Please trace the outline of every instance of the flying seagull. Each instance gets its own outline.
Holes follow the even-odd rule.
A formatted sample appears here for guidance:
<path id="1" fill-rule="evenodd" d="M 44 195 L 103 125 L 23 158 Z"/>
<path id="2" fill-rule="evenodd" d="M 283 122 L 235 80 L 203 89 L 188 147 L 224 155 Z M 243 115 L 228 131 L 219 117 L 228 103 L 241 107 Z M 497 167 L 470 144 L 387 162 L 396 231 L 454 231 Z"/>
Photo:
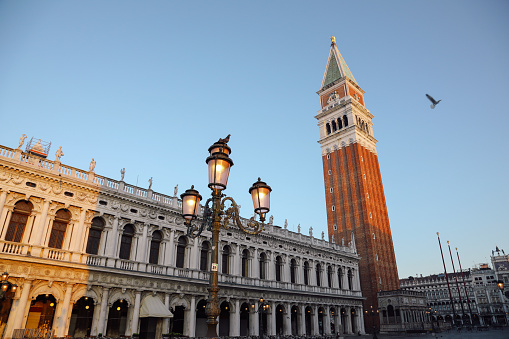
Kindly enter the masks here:
<path id="1" fill-rule="evenodd" d="M 426 97 L 432 102 L 431 109 L 434 109 L 435 107 L 441 100 L 436 101 L 435 99 L 428 94 L 426 94 Z"/>

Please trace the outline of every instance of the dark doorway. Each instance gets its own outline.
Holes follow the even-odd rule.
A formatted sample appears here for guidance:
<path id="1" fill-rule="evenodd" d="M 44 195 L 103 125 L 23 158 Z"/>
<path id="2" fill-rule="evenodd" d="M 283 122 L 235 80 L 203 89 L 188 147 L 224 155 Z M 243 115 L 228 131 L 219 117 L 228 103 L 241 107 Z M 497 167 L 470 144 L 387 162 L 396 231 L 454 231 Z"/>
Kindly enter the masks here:
<path id="1" fill-rule="evenodd" d="M 82 297 L 74 304 L 70 321 L 68 335 L 75 337 L 86 337 L 90 336 L 94 311 L 94 299 L 87 297 Z"/>
<path id="2" fill-rule="evenodd" d="M 53 295 L 49 294 L 44 295 L 39 295 L 36 299 L 31 302 L 31 304 L 25 328 L 28 329 L 52 329 L 52 328 L 56 306 L 56 300 Z"/>
<path id="3" fill-rule="evenodd" d="M 159 319 L 160 318 L 149 317 L 145 317 L 147 318 L 139 318 L 141 319 L 140 324 L 140 339 L 155 339 L 156 337 L 156 333 L 157 323 Z"/>
<path id="4" fill-rule="evenodd" d="M 183 335 L 184 323 L 184 307 L 182 306 L 176 306 L 175 308 L 173 320 L 173 326 L 172 328 L 174 333 Z"/>

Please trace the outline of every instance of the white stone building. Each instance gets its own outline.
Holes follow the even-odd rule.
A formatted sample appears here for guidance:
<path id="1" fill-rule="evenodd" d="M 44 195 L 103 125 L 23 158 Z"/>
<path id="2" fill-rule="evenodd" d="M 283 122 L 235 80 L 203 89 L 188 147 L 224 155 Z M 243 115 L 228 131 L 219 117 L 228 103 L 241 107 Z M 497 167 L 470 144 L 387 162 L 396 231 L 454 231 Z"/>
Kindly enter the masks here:
<path id="1" fill-rule="evenodd" d="M 46 328 L 55 331 L 56 336 L 130 335 L 138 332 L 142 338 L 160 338 L 161 334 L 173 331 L 192 337 L 205 335 L 206 328 L 204 311 L 208 292 L 211 247 L 208 230 L 197 239 L 187 238 L 177 192 L 169 196 L 95 174 L 95 160 L 88 171 L 61 164 L 59 150 L 54 161 L 47 160 L 41 152 L 22 152 L 21 145 L 16 149 L 0 146 L 0 270 L 10 273 L 9 282 L 19 286 L 13 297 L 1 299 L 0 332 L 10 339 L 15 329 Z M 221 313 L 219 320 L 219 335 L 258 335 L 261 328 L 268 334 L 364 333 L 362 302 L 358 272 L 359 258 L 353 243 L 342 246 L 269 224 L 260 235 L 246 235 L 233 226 L 220 232 L 219 278 Z M 262 297 L 271 305 L 267 314 L 258 313 L 258 300 Z"/>

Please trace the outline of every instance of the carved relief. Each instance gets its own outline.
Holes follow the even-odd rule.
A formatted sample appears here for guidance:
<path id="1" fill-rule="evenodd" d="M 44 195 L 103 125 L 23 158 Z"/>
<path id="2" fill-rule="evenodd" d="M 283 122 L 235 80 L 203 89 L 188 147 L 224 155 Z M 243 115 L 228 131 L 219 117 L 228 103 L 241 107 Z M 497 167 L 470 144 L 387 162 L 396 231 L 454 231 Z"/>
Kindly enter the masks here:
<path id="1" fill-rule="evenodd" d="M 147 215 L 147 211 L 145 209 L 141 209 L 143 210 L 140 210 L 140 214 L 142 217 L 146 217 Z"/>
<path id="2" fill-rule="evenodd" d="M 90 224 L 92 221 L 92 220 L 96 215 L 95 211 L 89 210 L 86 213 L 85 218 L 85 222 L 86 224 Z"/>
<path id="3" fill-rule="evenodd" d="M 76 198 L 80 201 L 84 201 L 87 197 L 87 195 L 81 192 L 79 192 L 76 194 Z"/>
<path id="4" fill-rule="evenodd" d="M 98 199 L 96 195 L 93 194 L 88 197 L 88 201 L 93 204 L 96 204 L 98 201 Z"/>
<path id="5" fill-rule="evenodd" d="M 9 175 L 7 172 L 2 172 L 4 171 L 0 172 L 0 181 L 4 181 L 8 180 L 10 176 Z"/>
<path id="6" fill-rule="evenodd" d="M 114 201 L 111 205 L 112 208 L 114 209 L 118 209 L 120 205 L 119 204 L 117 201 Z"/>
<path id="7" fill-rule="evenodd" d="M 58 195 L 62 193 L 63 189 L 62 190 L 61 184 L 60 186 L 56 187 L 58 186 L 52 186 L 52 192 Z"/>
<path id="8" fill-rule="evenodd" d="M 120 207 L 122 211 L 126 212 L 129 208 L 129 206 L 125 204 L 121 204 Z"/>
<path id="9" fill-rule="evenodd" d="M 71 213 L 71 220 L 74 221 L 79 221 L 80 217 L 81 209 L 77 207 L 73 206 L 69 206 L 68 209 Z"/>

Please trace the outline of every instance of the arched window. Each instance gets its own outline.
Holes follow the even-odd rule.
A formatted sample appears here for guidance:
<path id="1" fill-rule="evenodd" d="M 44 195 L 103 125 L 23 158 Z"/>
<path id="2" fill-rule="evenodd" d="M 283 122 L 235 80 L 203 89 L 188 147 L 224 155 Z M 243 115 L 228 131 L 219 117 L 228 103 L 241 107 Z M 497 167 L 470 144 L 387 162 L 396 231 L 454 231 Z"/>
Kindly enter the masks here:
<path id="1" fill-rule="evenodd" d="M 343 126 L 342 125 L 342 121 L 340 117 L 337 119 L 338 130 L 339 128 L 340 130 Z"/>
<path id="2" fill-rule="evenodd" d="M 297 265 L 296 261 L 297 260 L 293 259 L 291 261 L 291 269 L 290 273 L 291 283 L 296 283 Z"/>
<path id="3" fill-rule="evenodd" d="M 181 236 L 178 240 L 177 248 L 176 265 L 177 268 L 184 268 L 185 254 L 187 243 L 187 239 L 185 236 Z"/>
<path id="4" fill-rule="evenodd" d="M 5 238 L 6 241 L 21 242 L 22 240 L 25 228 L 33 207 L 31 203 L 27 201 L 20 201 L 15 204 L 9 224 Z"/>
<path id="5" fill-rule="evenodd" d="M 306 260 L 306 262 L 304 262 L 304 283 L 305 285 L 309 285 L 309 264 Z"/>
<path id="6" fill-rule="evenodd" d="M 337 130 L 337 128 L 335 120 L 334 119 L 331 123 L 332 127 L 332 132 L 336 132 Z"/>
<path id="7" fill-rule="evenodd" d="M 209 251 L 210 247 L 209 242 L 205 241 L 202 244 L 201 250 L 200 253 L 200 270 L 203 271 L 207 271 L 209 266 L 208 263 Z"/>
<path id="8" fill-rule="evenodd" d="M 249 251 L 246 249 L 245 248 L 242 252 L 242 261 L 241 266 L 242 264 L 241 271 L 243 277 L 248 277 L 249 275 L 249 269 L 248 265 L 249 255 Z"/>
<path id="9" fill-rule="evenodd" d="M 329 266 L 327 268 L 328 285 L 329 288 L 332 288 L 333 272 L 332 268 L 333 267 Z"/>
<path id="10" fill-rule="evenodd" d="M 149 263 L 154 264 L 158 264 L 160 246 L 162 238 L 162 235 L 160 231 L 154 231 L 152 235 L 152 239 L 150 245 Z"/>
<path id="11" fill-rule="evenodd" d="M 67 226 L 71 218 L 69 211 L 63 209 L 58 211 L 57 211 L 50 236 L 48 247 L 60 249 L 62 248 Z"/>
<path id="12" fill-rule="evenodd" d="M 321 286 L 321 266 L 322 265 L 318 264 L 316 266 L 316 284 L 317 286 Z"/>
<path id="13" fill-rule="evenodd" d="M 223 274 L 230 274 L 229 260 L 230 252 L 230 247 L 227 245 L 223 247 L 222 258 L 222 266 L 221 270 Z"/>
<path id="14" fill-rule="evenodd" d="M 134 235 L 134 226 L 131 224 L 127 224 L 124 228 L 121 239 L 119 258 L 129 260 L 130 258 L 131 251 L 132 239 Z"/>
<path id="15" fill-rule="evenodd" d="M 348 272 L 348 288 L 349 290 L 353 290 L 353 273 L 351 269 L 349 269 Z"/>
<path id="16" fill-rule="evenodd" d="M 338 288 L 341 289 L 342 289 L 342 282 L 343 276 L 343 272 L 341 268 L 338 268 Z"/>
<path id="17" fill-rule="evenodd" d="M 328 136 L 331 132 L 331 128 L 329 123 L 326 124 L 326 130 Z"/>
<path id="18" fill-rule="evenodd" d="M 282 260 L 280 256 L 277 256 L 276 259 L 276 268 L 276 281 L 281 281 L 282 264 Z"/>
<path id="19" fill-rule="evenodd" d="M 260 252 L 259 263 L 259 275 L 260 279 L 266 279 L 266 266 L 265 268 L 266 262 L 266 254 L 262 252 L 261 254 Z"/>
<path id="20" fill-rule="evenodd" d="M 99 217 L 93 218 L 89 232 L 86 253 L 96 255 L 98 254 L 99 246 L 101 238 L 102 232 L 104 228 L 105 223 L 103 219 Z"/>
<path id="21" fill-rule="evenodd" d="M 347 127 L 348 125 L 348 119 L 346 115 L 344 115 L 343 118 L 343 123 L 344 127 Z"/>

